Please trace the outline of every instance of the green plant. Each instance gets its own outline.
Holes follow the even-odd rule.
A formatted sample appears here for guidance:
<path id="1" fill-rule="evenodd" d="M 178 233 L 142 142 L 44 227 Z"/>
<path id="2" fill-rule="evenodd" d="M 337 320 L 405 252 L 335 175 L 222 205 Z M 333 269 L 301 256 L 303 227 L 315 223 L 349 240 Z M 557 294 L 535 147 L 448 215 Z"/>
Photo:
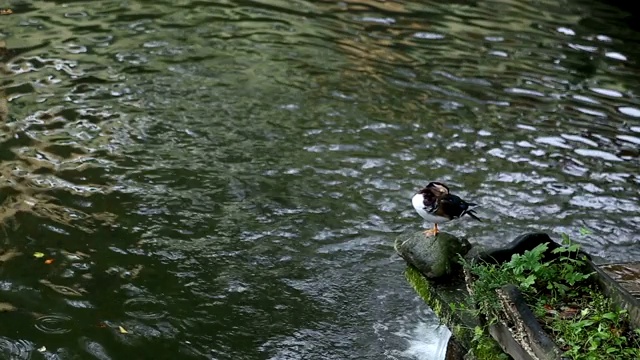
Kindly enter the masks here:
<path id="1" fill-rule="evenodd" d="M 473 335 L 472 341 L 474 345 L 474 353 L 478 359 L 506 360 L 510 359 L 510 357 L 502 351 L 495 341 L 489 336 L 485 329 L 477 325 L 473 330 Z"/>
<path id="2" fill-rule="evenodd" d="M 509 261 L 501 264 L 477 263 L 470 263 L 463 260 L 463 266 L 474 276 L 472 301 L 476 314 L 484 316 L 489 324 L 493 324 L 499 319 L 501 308 L 495 290 L 506 284 L 517 285 L 539 321 L 569 358 L 576 359 L 640 359 L 640 330 L 629 329 L 627 311 L 615 309 L 609 299 L 604 296 L 590 279 L 591 275 L 579 250 L 579 246 L 571 241 L 567 235 L 563 233 L 561 246 L 549 251 L 548 244 L 542 244 L 521 254 L 514 254 Z M 476 329 L 474 333 L 478 339 L 482 329 Z"/>

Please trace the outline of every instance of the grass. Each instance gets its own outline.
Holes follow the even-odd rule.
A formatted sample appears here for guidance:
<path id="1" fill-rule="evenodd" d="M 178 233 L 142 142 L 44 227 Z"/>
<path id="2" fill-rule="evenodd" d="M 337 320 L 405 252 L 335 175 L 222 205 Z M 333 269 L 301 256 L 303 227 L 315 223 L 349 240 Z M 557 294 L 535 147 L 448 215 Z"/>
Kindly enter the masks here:
<path id="1" fill-rule="evenodd" d="M 640 329 L 630 329 L 627 311 L 616 309 L 608 298 L 602 294 L 593 280 L 586 264 L 579 252 L 579 246 L 572 243 L 564 234 L 562 246 L 551 251 L 554 256 L 548 257 L 548 244 L 542 244 L 533 249 L 522 254 L 514 254 L 510 261 L 498 265 L 486 263 L 470 263 L 463 260 L 463 264 L 475 278 L 471 300 L 475 307 L 474 311 L 487 317 L 489 324 L 498 320 L 501 308 L 495 290 L 506 284 L 514 284 L 518 287 L 542 326 L 569 359 L 640 359 Z"/>

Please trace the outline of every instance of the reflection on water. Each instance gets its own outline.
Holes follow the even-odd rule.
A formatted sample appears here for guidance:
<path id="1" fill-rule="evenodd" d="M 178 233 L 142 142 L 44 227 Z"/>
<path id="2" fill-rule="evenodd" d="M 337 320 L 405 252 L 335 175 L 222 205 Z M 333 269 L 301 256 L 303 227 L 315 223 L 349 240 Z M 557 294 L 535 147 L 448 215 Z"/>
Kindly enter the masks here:
<path id="1" fill-rule="evenodd" d="M 567 232 L 594 254 L 615 261 L 638 259 L 640 122 L 638 33 L 625 23 L 626 12 L 598 2 L 576 1 L 531 3 L 514 1 L 452 2 L 230 0 L 226 1 L 37 2 L 15 3 L 0 32 L 1 91 L 0 102 L 0 215 L 2 240 L 0 254 L 0 353 L 2 358 L 72 358 L 361 359 L 442 359 L 447 333 L 403 279 L 404 263 L 393 254 L 392 241 L 396 233 L 422 224 L 409 205 L 412 192 L 432 178 L 444 181 L 463 197 L 482 203 L 492 218 L 482 223 L 462 222 L 442 227 L 486 245 L 500 244 L 525 231 Z M 581 227 L 592 228 L 592 235 L 579 235 Z"/>

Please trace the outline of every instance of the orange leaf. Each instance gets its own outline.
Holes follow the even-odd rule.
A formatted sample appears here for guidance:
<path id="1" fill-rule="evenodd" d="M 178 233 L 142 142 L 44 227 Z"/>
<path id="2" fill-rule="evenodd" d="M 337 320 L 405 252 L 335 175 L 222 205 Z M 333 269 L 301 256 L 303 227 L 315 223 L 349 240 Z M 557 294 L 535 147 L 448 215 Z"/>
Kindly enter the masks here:
<path id="1" fill-rule="evenodd" d="M 54 259 L 48 259 L 43 262 L 48 265 L 53 263 L 54 261 Z"/>
<path id="2" fill-rule="evenodd" d="M 11 9 L 0 9 L 0 15 L 9 15 L 13 13 Z"/>

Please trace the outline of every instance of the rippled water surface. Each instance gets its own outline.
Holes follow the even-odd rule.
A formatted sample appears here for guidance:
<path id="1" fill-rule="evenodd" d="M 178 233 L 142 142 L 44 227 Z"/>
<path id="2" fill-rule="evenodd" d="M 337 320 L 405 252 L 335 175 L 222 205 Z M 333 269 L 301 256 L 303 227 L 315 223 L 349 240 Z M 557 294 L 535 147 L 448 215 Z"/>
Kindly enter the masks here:
<path id="1" fill-rule="evenodd" d="M 456 193 L 483 204 L 491 218 L 482 223 L 465 221 L 441 227 L 485 245 L 499 245 L 526 231 L 567 232 L 597 256 L 612 260 L 638 259 L 640 164 L 640 35 L 622 10 L 596 1 L 281 1 L 277 0 L 177 1 L 10 1 L 11 14 L 0 15 L 0 58 L 4 96 L 0 106 L 0 359 L 439 359 L 445 347 L 446 331 L 403 279 L 404 263 L 393 253 L 392 242 L 397 233 L 423 226 L 408 200 L 416 188 L 435 178 L 449 183 Z M 580 236 L 582 226 L 593 232 Z"/>

